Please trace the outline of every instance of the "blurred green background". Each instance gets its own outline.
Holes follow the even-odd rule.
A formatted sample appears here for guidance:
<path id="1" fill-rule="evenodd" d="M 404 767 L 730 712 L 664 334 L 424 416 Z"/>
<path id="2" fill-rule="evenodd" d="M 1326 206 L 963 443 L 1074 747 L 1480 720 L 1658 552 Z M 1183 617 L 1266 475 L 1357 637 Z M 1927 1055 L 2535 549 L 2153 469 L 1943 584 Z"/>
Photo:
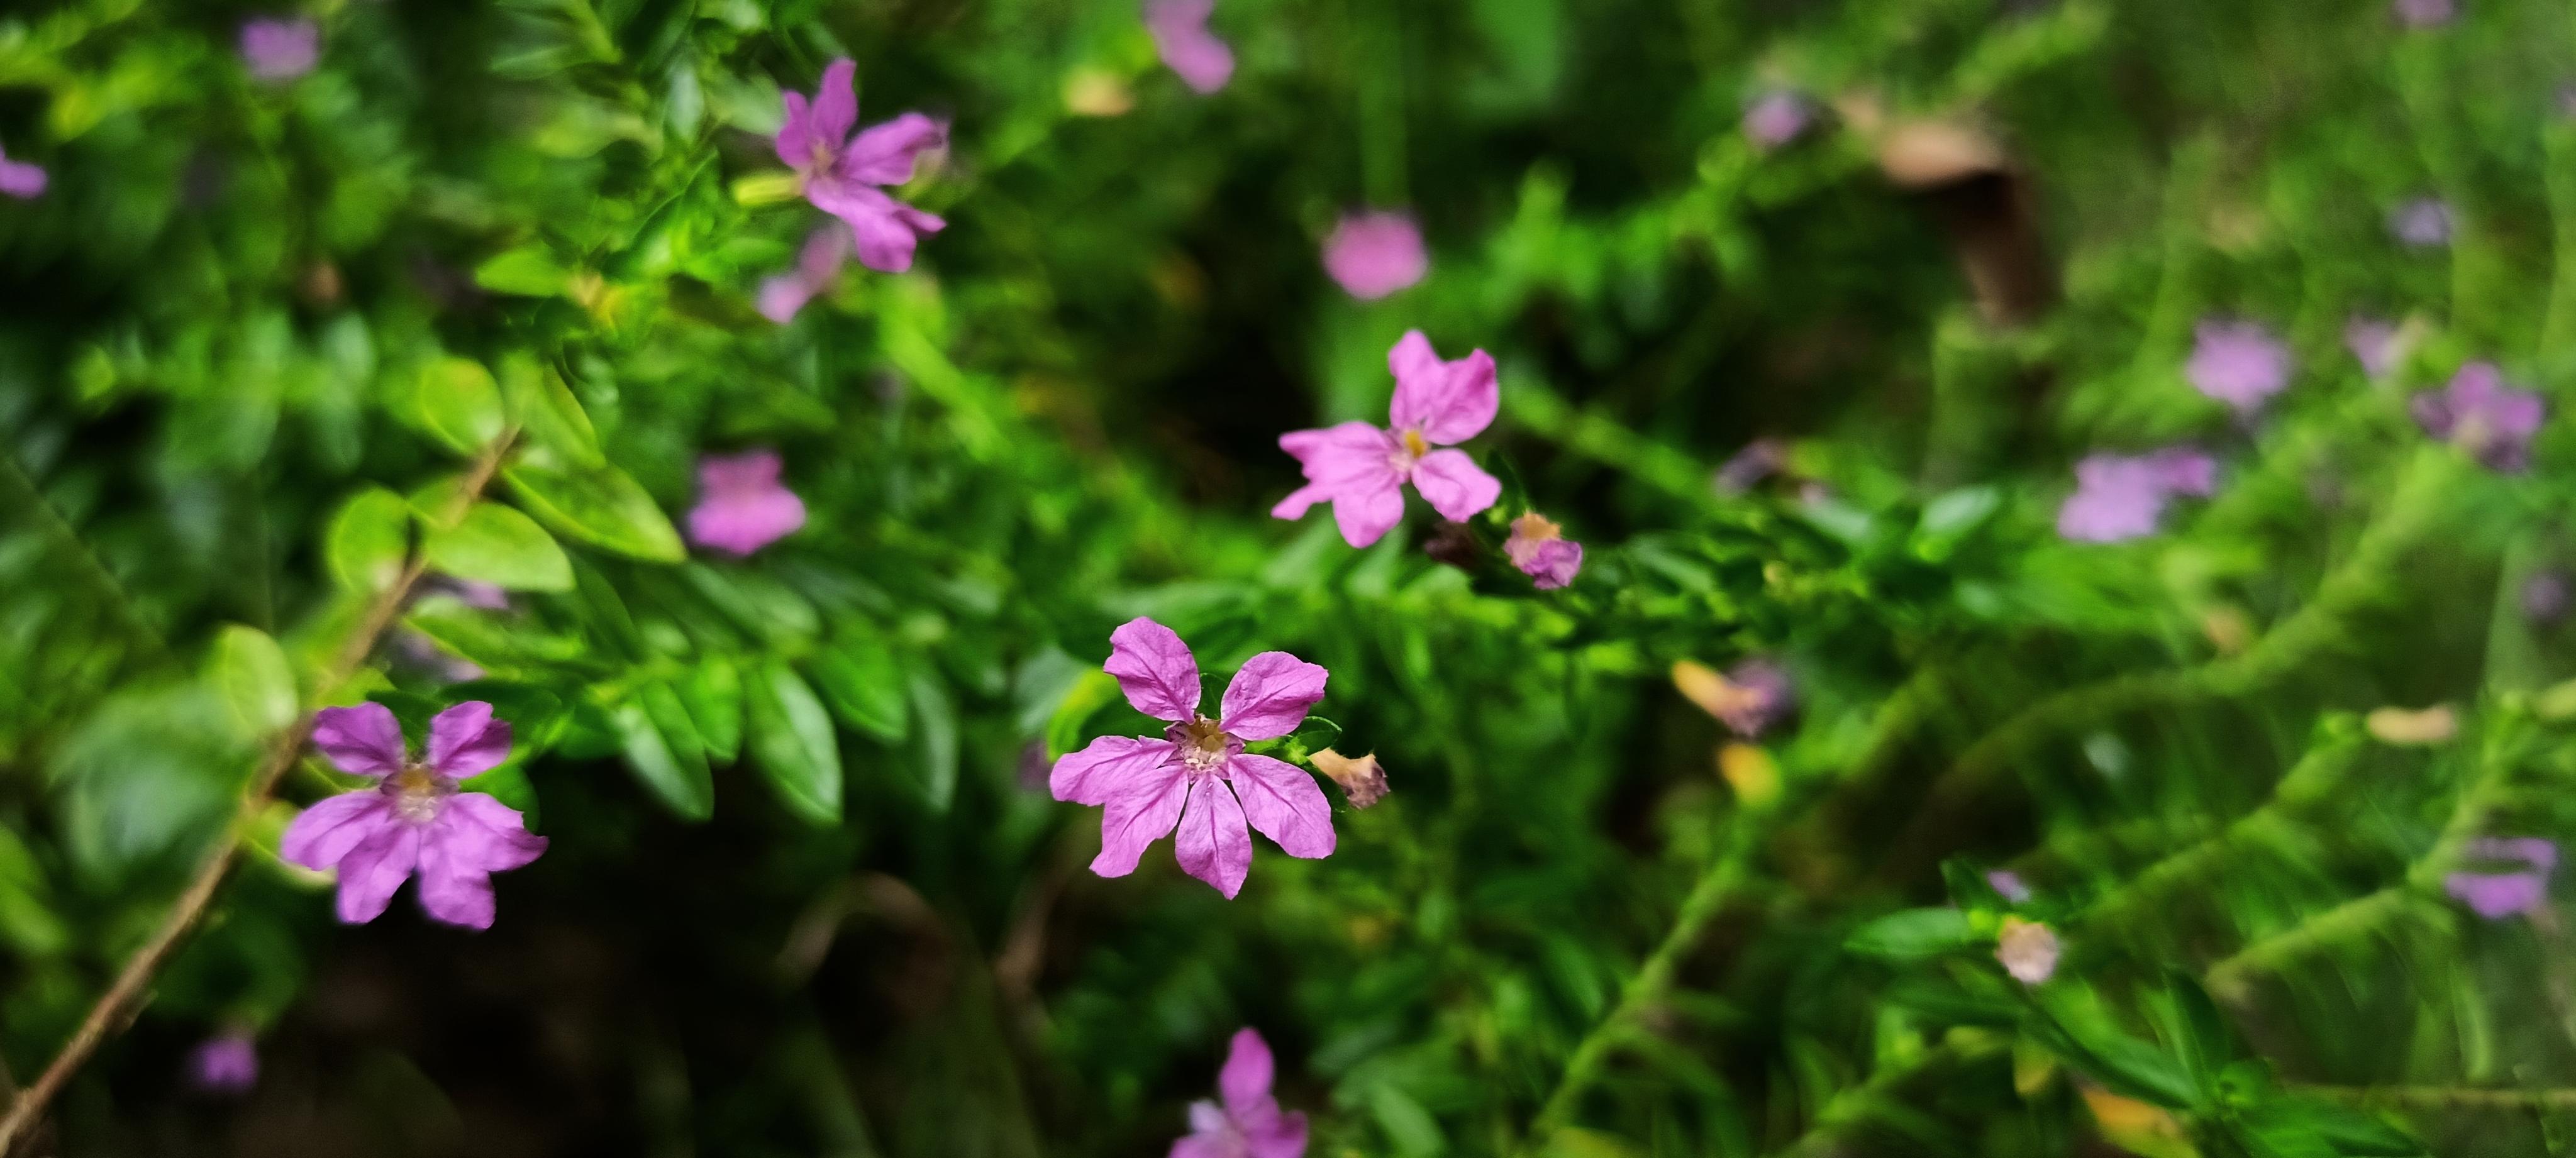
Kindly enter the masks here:
<path id="1" fill-rule="evenodd" d="M 0 151 L 43 168 L 35 198 L 0 197 L 0 1063 L 32 1081 L 213 847 L 244 857 L 146 1005 L 60 1093 L 26 1152 L 69 1155 L 1161 1155 L 1212 1093 L 1225 1040 L 1258 1027 L 1279 1055 L 1278 1098 L 1309 1115 L 1312 1155 L 2546 1155 L 2576 1132 L 2576 974 L 2548 866 L 2495 864 L 2488 838 L 2576 833 L 2576 641 L 2562 622 L 2576 495 L 2563 423 L 2544 425 L 2528 470 L 2498 472 L 2409 414 L 2466 362 L 2554 402 L 2576 384 L 2576 20 L 2545 0 L 1219 0 L 1208 26 L 1238 62 L 1207 94 L 1170 72 L 1132 0 L 21 0 L 0 15 Z M 1110 629 L 1137 614 L 1170 624 L 1213 676 L 1283 648 L 1331 669 L 1327 720 L 1299 738 L 1381 758 L 1394 791 L 1365 813 L 1333 794 L 1340 850 L 1320 862 L 1259 843 L 1249 884 L 1227 902 L 1156 848 L 1133 877 L 1091 875 L 1098 812 L 1050 800 L 1048 760 L 1094 736 L 1146 731 L 1099 670 Z M 292 811 L 347 781 L 305 759 L 236 822 L 267 752 L 320 704 L 373 698 L 417 725 L 439 706 L 488 699 L 517 728 L 510 764 L 471 785 L 522 808 L 553 842 L 499 879 L 499 923 L 482 934 L 425 921 L 407 897 L 374 924 L 333 920 L 326 880 L 275 859 Z M 1320 515 L 1267 516 L 1299 479 L 1280 432 L 1384 414 L 1395 338 L 1491 352 L 1501 417 L 1472 445 L 1504 499 L 1462 533 L 1413 502 L 1406 525 L 1354 551 Z M 822 217 L 783 191 L 767 134 L 827 62 L 857 60 L 863 123 L 918 109 L 952 121 L 952 141 L 899 195 L 948 219 L 909 273 L 852 267 L 789 324 L 754 309 Z M 2176 498 L 2157 532 L 2114 543 L 2063 539 L 2056 528 L 2083 456 L 2191 443 L 2216 465 L 2215 493 Z M 687 549 L 696 458 L 774 447 L 807 526 L 745 561 Z M 1320 250 L 1345 213 L 1409 211 L 1426 237 L 1428 276 L 1375 302 L 1329 278 Z M 2249 412 L 2195 391 L 2187 367 L 2204 321 L 2260 325 L 2289 358 L 2282 389 Z M 1675 663 L 1783 665 L 1798 709 L 1757 736 L 1738 736 L 1676 687 Z M 1572 588 L 1542 593 L 1493 554 L 1504 520 L 1535 508 L 1587 549 Z M 254 17 L 314 21 L 318 63 L 263 79 L 236 50 Z M 260 1073 L 246 1091 L 192 1083 L 190 1051 L 223 1033 L 257 1038 Z M 488 501 L 535 537 L 457 547 L 458 485 L 500 465 Z M 2490 919 L 2464 905 L 2459 873 L 2537 872 L 2543 894 Z M 2053 929 L 2062 957 L 2035 985 L 2006 975 L 1997 939 L 2022 921 Z M 446 583 L 384 602 L 407 558 L 505 582 L 506 608 Z M 2392 326 L 2371 372 L 2345 344 L 2355 318 Z M 1802 116 L 1771 140 L 1747 111 L 1785 97 Z M 2408 205 L 2437 200 L 2439 239 L 2400 236 Z"/>

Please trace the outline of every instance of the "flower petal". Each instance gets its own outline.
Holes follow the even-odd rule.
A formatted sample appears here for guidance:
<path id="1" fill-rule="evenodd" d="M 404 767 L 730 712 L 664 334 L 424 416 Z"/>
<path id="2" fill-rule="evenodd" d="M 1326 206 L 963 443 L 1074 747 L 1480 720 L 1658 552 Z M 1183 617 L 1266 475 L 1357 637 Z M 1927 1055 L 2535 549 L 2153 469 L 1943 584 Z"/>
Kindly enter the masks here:
<path id="1" fill-rule="evenodd" d="M 1253 853 L 1244 814 L 1233 792 L 1216 776 L 1205 776 L 1191 782 L 1187 803 L 1180 817 L 1176 838 L 1176 857 L 1183 870 L 1204 881 L 1232 900 L 1238 893 L 1248 873 Z"/>
<path id="2" fill-rule="evenodd" d="M 1103 805 L 1123 785 L 1139 778 L 1156 777 L 1159 769 L 1171 758 L 1175 746 L 1171 741 L 1151 738 L 1103 736 L 1080 751 L 1068 753 L 1056 761 L 1049 775 L 1049 789 L 1056 800 L 1089 805 Z"/>
<path id="3" fill-rule="evenodd" d="M 46 170 L 37 165 L 0 158 L 0 193 L 24 199 L 42 195 L 48 184 L 48 175 Z"/>
<path id="4" fill-rule="evenodd" d="M 1102 848 L 1089 867 L 1098 875 L 1106 877 L 1124 876 L 1134 871 L 1146 848 L 1172 830 L 1184 807 L 1188 778 L 1178 766 L 1165 765 L 1161 776 L 1138 776 L 1117 783 L 1107 795 L 1102 821 Z"/>
<path id="5" fill-rule="evenodd" d="M 782 487 L 774 487 L 753 493 L 709 495 L 689 512 L 688 524 L 692 543 L 744 558 L 803 527 L 808 513 L 800 498 Z"/>
<path id="6" fill-rule="evenodd" d="M 1126 698 L 1140 713 L 1169 722 L 1187 722 L 1194 718 L 1201 698 L 1200 675 L 1192 653 L 1173 630 L 1148 617 L 1137 617 L 1112 632 L 1113 650 L 1103 668 L 1117 679 Z"/>
<path id="7" fill-rule="evenodd" d="M 1248 1027 L 1238 1031 L 1231 1039 L 1228 1054 L 1218 1076 L 1219 1090 L 1228 1112 L 1239 1119 L 1245 1111 L 1270 1101 L 1274 1077 L 1274 1058 L 1264 1039 L 1256 1030 Z"/>
<path id="8" fill-rule="evenodd" d="M 912 180 L 919 154 L 946 145 L 947 126 L 919 112 L 909 112 L 868 128 L 852 138 L 843 153 L 836 171 L 846 180 L 884 186 L 899 186 Z"/>
<path id="9" fill-rule="evenodd" d="M 477 827 L 472 825 L 433 824 L 424 834 L 420 851 L 418 896 L 422 909 L 435 920 L 468 928 L 489 929 L 495 917 L 495 901 L 489 873 L 472 860 L 479 849 L 471 846 L 472 837 L 460 835 Z"/>
<path id="10" fill-rule="evenodd" d="M 280 842 L 279 859 L 310 869 L 323 870 L 337 866 L 350 851 L 384 826 L 399 823 L 391 813 L 387 798 L 378 790 L 369 788 L 328 797 L 304 809 L 287 828 Z"/>
<path id="11" fill-rule="evenodd" d="M 1229 760 L 1226 767 L 1247 822 L 1290 855 L 1310 860 L 1331 855 L 1337 845 L 1328 800 L 1311 776 L 1294 766 L 1270 757 L 1240 753 Z"/>
<path id="12" fill-rule="evenodd" d="M 490 703 L 470 700 L 440 712 L 431 722 L 424 763 L 438 775 L 457 780 L 467 779 L 493 769 L 509 757 L 513 737 L 509 723 L 495 718 Z"/>
<path id="13" fill-rule="evenodd" d="M 468 856 L 461 862 L 488 872 L 508 871 L 535 861 L 548 848 L 548 838 L 526 832 L 523 814 L 485 793 L 463 792 L 447 798 L 437 824 L 446 835 L 448 849 Z"/>
<path id="14" fill-rule="evenodd" d="M 945 227 L 942 218 L 900 203 L 875 187 L 834 178 L 808 182 L 807 197 L 813 204 L 846 222 L 855 236 L 858 256 L 863 265 L 882 272 L 899 273 L 910 269 L 919 233 L 936 233 Z"/>
<path id="15" fill-rule="evenodd" d="M 816 293 L 803 277 L 792 274 L 774 276 L 764 279 L 758 291 L 756 308 L 761 315 L 776 324 L 784 325 L 791 321 Z"/>
<path id="16" fill-rule="evenodd" d="M 1347 489 L 1334 496 L 1334 518 L 1346 542 L 1354 548 L 1365 548 L 1379 540 L 1403 518 L 1403 503 L 1401 487 L 1391 483 L 1376 487 Z"/>
<path id="17" fill-rule="evenodd" d="M 1271 511 L 1274 518 L 1293 520 L 1302 518 L 1315 503 L 1329 501 L 1332 497 L 1330 489 L 1317 484 L 1309 484 L 1298 489 L 1275 504 Z"/>
<path id="18" fill-rule="evenodd" d="M 1229 82 L 1235 63 L 1231 49 L 1204 26 L 1214 7 L 1213 0 L 1152 0 L 1145 8 L 1144 21 L 1162 61 L 1192 89 L 1204 95 L 1221 90 Z"/>
<path id="19" fill-rule="evenodd" d="M 1231 681 L 1222 699 L 1221 729 L 1241 739 L 1252 741 L 1273 739 L 1289 734 L 1303 721 L 1312 705 L 1324 696 L 1328 672 L 1321 665 L 1305 662 L 1284 651 L 1258 653 L 1247 662 Z"/>
<path id="20" fill-rule="evenodd" d="M 1495 418 L 1499 404 L 1498 380 L 1492 358 L 1480 349 L 1455 362 L 1441 362 L 1418 330 L 1408 332 L 1390 354 L 1390 365 L 1398 380 L 1390 409 L 1390 424 L 1396 431 L 1417 430 L 1431 443 L 1443 445 L 1459 443 L 1481 432 Z"/>
<path id="21" fill-rule="evenodd" d="M 394 823 L 383 826 L 347 852 L 338 863 L 337 917 L 348 924 L 367 923 L 383 913 L 391 898 L 417 866 L 420 850 L 420 828 L 406 823 Z"/>
<path id="22" fill-rule="evenodd" d="M 1308 1128 L 1306 1116 L 1302 1111 L 1276 1115 L 1272 1120 L 1257 1127 L 1247 1126 L 1244 1131 L 1251 1150 L 1251 1158 L 1302 1158 L 1308 1142 Z"/>
<path id="23" fill-rule="evenodd" d="M 815 139 L 836 153 L 840 151 L 856 123 L 858 110 L 854 84 L 855 62 L 845 57 L 836 59 L 828 65 L 820 78 L 811 108 L 811 131 Z"/>
<path id="24" fill-rule="evenodd" d="M 782 162 L 802 173 L 813 163 L 818 150 L 809 103 L 804 95 L 791 90 L 782 93 L 783 119 L 773 141 L 774 151 Z M 828 144 L 821 151 L 829 153 Z"/>
<path id="25" fill-rule="evenodd" d="M 1418 492 L 1446 519 L 1463 521 L 1491 507 L 1498 499 L 1501 488 L 1500 481 L 1484 471 L 1463 450 L 1443 449 L 1426 454 L 1414 468 L 1411 479 Z"/>
<path id="26" fill-rule="evenodd" d="M 406 758 L 404 740 L 400 727 L 390 710 L 380 703 L 369 702 L 347 707 L 324 708 L 315 713 L 312 742 L 337 768 L 356 775 L 380 776 L 401 770 Z"/>

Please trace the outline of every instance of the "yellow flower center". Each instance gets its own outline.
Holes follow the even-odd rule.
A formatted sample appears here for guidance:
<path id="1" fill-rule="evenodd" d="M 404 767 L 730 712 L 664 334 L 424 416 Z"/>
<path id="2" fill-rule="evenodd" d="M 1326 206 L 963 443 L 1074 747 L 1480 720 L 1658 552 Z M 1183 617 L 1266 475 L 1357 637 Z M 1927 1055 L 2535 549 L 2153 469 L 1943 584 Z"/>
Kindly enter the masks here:
<path id="1" fill-rule="evenodd" d="M 1221 764 L 1229 755 L 1229 735 L 1222 730 L 1217 721 L 1202 716 L 1180 726 L 1172 736 L 1185 767 L 1193 773 L 1204 773 Z"/>
<path id="2" fill-rule="evenodd" d="M 1428 453 L 1429 445 L 1419 430 L 1407 429 L 1402 434 L 1402 441 L 1408 456 L 1413 459 L 1419 459 Z"/>
<path id="3" fill-rule="evenodd" d="M 388 778 L 384 791 L 392 798 L 395 815 L 408 822 L 424 825 L 436 817 L 448 792 L 436 775 L 424 766 L 412 764 Z"/>

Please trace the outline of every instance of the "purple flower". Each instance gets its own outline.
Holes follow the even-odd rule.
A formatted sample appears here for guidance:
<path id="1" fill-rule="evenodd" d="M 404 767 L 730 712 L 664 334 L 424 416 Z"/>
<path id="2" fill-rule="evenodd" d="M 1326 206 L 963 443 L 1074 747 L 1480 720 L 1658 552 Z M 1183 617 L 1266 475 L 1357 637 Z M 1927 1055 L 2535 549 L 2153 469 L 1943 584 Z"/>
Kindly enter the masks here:
<path id="1" fill-rule="evenodd" d="M 2154 533 L 2166 502 L 2176 494 L 2209 495 L 2215 488 L 2215 463 L 2209 456 L 2191 447 L 2174 447 L 2138 456 L 2096 453 L 2076 464 L 2078 488 L 2061 507 L 2056 526 L 2062 538 L 2087 542 L 2115 542 Z"/>
<path id="2" fill-rule="evenodd" d="M 2520 871 L 2500 872 L 2460 871 L 2445 876 L 2445 891 L 2485 919 L 2493 920 L 2537 911 L 2545 902 L 2548 882 L 2559 856 L 2556 844 L 2543 838 L 2483 838 L 2469 842 L 2463 850 L 2465 859 L 2520 862 Z"/>
<path id="3" fill-rule="evenodd" d="M 0 193 L 23 199 L 31 199 L 43 193 L 48 184 L 48 175 L 45 169 L 34 164 L 8 160 L 4 152 L 0 152 Z"/>
<path id="4" fill-rule="evenodd" d="M 2389 229 L 2395 238 L 2410 247 L 2427 248 L 2442 246 L 2450 241 L 2454 226 L 2453 214 L 2449 205 L 2440 199 L 2428 196 L 2410 200 L 2391 212 L 2389 219 Z"/>
<path id="5" fill-rule="evenodd" d="M 2525 617 L 2540 625 L 2554 624 L 2567 613 L 2572 593 L 2569 575 L 2564 571 L 2552 568 L 2538 571 L 2527 577 L 2520 590 L 2520 607 Z"/>
<path id="6" fill-rule="evenodd" d="M 1228 1055 L 1219 1075 L 1220 1102 L 1198 1101 L 1189 1106 L 1190 1134 L 1175 1141 L 1167 1158 L 1301 1158 L 1307 1145 L 1307 1123 L 1303 1113 L 1282 1113 L 1272 1093 L 1274 1061 L 1265 1041 L 1254 1029 L 1244 1028 L 1232 1038 Z"/>
<path id="7" fill-rule="evenodd" d="M 1055 799 L 1103 807 L 1102 849 L 1090 866 L 1101 877 L 1131 874 L 1146 848 L 1178 825 L 1175 849 L 1180 866 L 1231 899 L 1239 892 L 1253 858 L 1247 823 L 1295 857 L 1313 859 L 1333 853 L 1336 843 L 1328 802 L 1313 779 L 1290 763 L 1244 752 L 1245 742 L 1274 739 L 1293 733 L 1325 691 L 1327 669 L 1278 651 L 1256 654 L 1237 673 L 1223 695 L 1221 715 L 1213 720 L 1197 713 L 1202 691 L 1196 662 L 1188 648 L 1170 628 L 1140 616 L 1112 632 L 1113 650 L 1105 666 L 1136 710 L 1169 724 L 1162 737 L 1104 737 L 1058 760 L 1049 777 Z"/>
<path id="8" fill-rule="evenodd" d="M 782 464 L 777 453 L 763 449 L 730 456 L 706 456 L 699 461 L 700 499 L 689 515 L 690 537 L 693 543 L 745 557 L 804 526 L 807 511 L 800 498 L 779 484 Z"/>
<path id="9" fill-rule="evenodd" d="M 2421 29 L 2447 24 L 2456 16 L 2454 0 L 2393 0 L 2391 7 L 2392 14 L 2399 23 L 2407 27 Z"/>
<path id="10" fill-rule="evenodd" d="M 2032 899 L 2033 891 L 2017 874 L 2009 870 L 1997 869 L 1986 873 L 1986 879 L 1992 888 L 2009 903 L 2017 905 L 2025 903 Z"/>
<path id="11" fill-rule="evenodd" d="M 409 760 L 399 723 L 384 705 L 373 703 L 318 711 L 312 734 L 314 745 L 343 772 L 378 779 L 377 785 L 326 798 L 304 810 L 286 830 L 278 852 L 282 860 L 316 870 L 339 869 L 337 914 L 345 923 L 364 923 L 379 917 L 403 882 L 418 873 L 420 905 L 433 919 L 478 930 L 491 927 L 495 903 L 488 874 L 525 866 L 545 851 L 547 839 L 525 832 L 522 815 L 487 794 L 459 791 L 458 783 L 496 767 L 510 755 L 511 726 L 493 717 L 490 703 L 470 700 L 445 710 L 432 719 L 425 755 L 418 763 Z"/>
<path id="12" fill-rule="evenodd" d="M 1427 257 L 1419 229 L 1411 215 L 1399 212 L 1369 212 L 1345 215 L 1325 241 L 1323 262 L 1328 273 L 1352 298 L 1374 301 L 1418 283 L 1427 272 Z"/>
<path id="13" fill-rule="evenodd" d="M 809 107 L 807 97 L 791 91 L 784 94 L 785 118 L 775 137 L 775 153 L 801 176 L 809 202 L 846 222 L 854 233 L 859 260 L 873 270 L 897 273 L 910 269 L 919 235 L 941 231 L 943 219 L 897 201 L 879 187 L 900 186 L 912 180 L 920 154 L 946 145 L 946 125 L 915 111 L 851 134 L 858 115 L 854 86 L 855 62 L 841 57 L 827 67 Z"/>
<path id="14" fill-rule="evenodd" d="M 1752 658 L 1741 661 L 1723 675 L 1693 659 L 1675 662 L 1670 675 L 1678 691 L 1741 737 L 1756 738 L 1795 708 L 1795 693 L 1787 670 L 1772 659 Z"/>
<path id="15" fill-rule="evenodd" d="M 247 1092 L 256 1084 L 260 1067 L 254 1039 L 247 1032 L 231 1031 L 206 1039 L 188 1054 L 184 1075 L 188 1085 L 201 1092 L 227 1096 L 236 1096 Z"/>
<path id="16" fill-rule="evenodd" d="M 1409 481 L 1443 518 L 1461 522 L 1490 507 L 1500 495 L 1500 482 L 1479 468 L 1465 452 L 1448 448 L 1481 432 L 1495 417 L 1500 401 L 1493 359 L 1480 348 L 1461 360 L 1443 362 L 1420 330 L 1408 331 L 1390 352 L 1389 365 L 1397 383 L 1391 403 L 1390 429 L 1358 421 L 1282 435 L 1280 447 L 1299 460 L 1307 483 L 1273 507 L 1273 517 L 1295 520 L 1317 503 L 1329 501 L 1344 539 L 1356 548 L 1376 542 L 1403 517 L 1402 485 Z"/>
<path id="17" fill-rule="evenodd" d="M 1214 7 L 1214 0 L 1147 0 L 1142 17 L 1162 61 L 1192 89 L 1205 95 L 1225 88 L 1236 64 L 1230 48 L 1205 27 Z"/>
<path id="18" fill-rule="evenodd" d="M 253 77 L 263 81 L 284 82 L 299 78 L 311 72 L 317 63 L 319 50 L 319 27 L 310 19 L 262 19 L 250 20 L 243 24 L 239 32 L 238 52 Z"/>
<path id="19" fill-rule="evenodd" d="M 1535 587 L 1541 590 L 1560 589 L 1570 584 L 1580 567 L 1584 550 L 1579 543 L 1562 538 L 1560 525 L 1534 512 L 1529 512 L 1514 520 L 1511 531 L 1504 545 L 1505 552 L 1514 567 L 1533 578 Z"/>
<path id="20" fill-rule="evenodd" d="M 2205 320 L 2196 327 L 2194 347 L 2184 367 L 2185 376 L 2199 393 L 2227 404 L 2241 415 L 2250 415 L 2288 385 L 2292 366 L 2289 349 L 2257 323 Z"/>
<path id="21" fill-rule="evenodd" d="M 849 228 L 834 220 L 810 234 L 794 270 L 765 279 L 759 289 L 757 307 L 761 315 L 782 326 L 792 320 L 812 298 L 829 290 L 836 282 L 852 251 L 853 238 Z"/>
<path id="22" fill-rule="evenodd" d="M 2401 352 L 2398 326 L 2387 321 L 2356 315 L 2349 320 L 2344 332 L 2344 342 L 2370 378 L 2381 378 L 2391 369 Z"/>
<path id="23" fill-rule="evenodd" d="M 2504 387 L 2499 369 L 2492 363 L 2480 361 L 2463 365 L 2444 390 L 2419 393 L 2410 400 L 2410 412 L 2426 433 L 2460 447 L 2489 468 L 2500 471 L 2519 471 L 2527 468 L 2531 440 L 2545 418 L 2545 405 L 2537 393 Z"/>
<path id="24" fill-rule="evenodd" d="M 1742 132 L 1757 146 L 1764 149 L 1776 148 L 1795 139 L 1808 127 L 1811 117 L 1809 104 L 1803 97 L 1785 90 L 1770 90 L 1748 103 L 1741 119 Z"/>
<path id="25" fill-rule="evenodd" d="M 1787 460 L 1787 448 L 1782 439 L 1764 436 L 1748 444 L 1722 464 L 1714 475 L 1713 485 L 1720 493 L 1730 495 L 1741 494 L 1782 468 Z"/>

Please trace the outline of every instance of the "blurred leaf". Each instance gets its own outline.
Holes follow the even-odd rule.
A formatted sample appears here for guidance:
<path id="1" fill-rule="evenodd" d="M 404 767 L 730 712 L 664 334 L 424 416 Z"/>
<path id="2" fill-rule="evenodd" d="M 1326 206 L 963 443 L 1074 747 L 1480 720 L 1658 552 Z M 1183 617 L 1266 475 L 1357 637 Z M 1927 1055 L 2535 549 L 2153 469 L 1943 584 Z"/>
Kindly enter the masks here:
<path id="1" fill-rule="evenodd" d="M 525 353 L 515 352 L 502 360 L 500 379 L 509 413 L 530 443 L 548 449 L 578 467 L 597 467 L 604 462 L 598 435 L 585 408 L 553 367 L 543 364 Z"/>
<path id="2" fill-rule="evenodd" d="M 608 550 L 656 562 L 678 562 L 686 556 L 677 531 L 641 486 L 617 467 L 576 468 L 540 462 L 533 457 L 503 470 L 503 474 L 533 514 L 557 530 Z"/>
<path id="3" fill-rule="evenodd" d="M 507 427 L 506 412 L 498 385 L 484 365 L 467 359 L 449 357 L 434 361 L 423 369 L 417 381 L 416 402 L 424 428 L 454 451 L 466 454 L 478 453 L 501 435 Z"/>
<path id="4" fill-rule="evenodd" d="M 512 590 L 564 591 L 574 588 L 571 562 L 549 534 L 525 515 L 509 507 L 493 503 L 477 503 L 454 528 L 431 530 L 424 542 L 424 554 L 432 569 L 458 578 L 486 582 Z"/>
<path id="5" fill-rule="evenodd" d="M 392 586 L 400 577 L 409 551 L 410 509 L 401 495 L 380 487 L 360 491 L 345 502 L 333 518 L 326 533 L 324 552 L 334 578 L 344 589 L 365 592 L 381 591 Z"/>
<path id="6" fill-rule="evenodd" d="M 293 673 L 284 651 L 273 638 L 255 628 L 237 624 L 224 626 L 218 633 L 213 651 L 211 677 L 245 736 L 264 736 L 289 726 L 298 716 L 299 697 Z"/>
<path id="7" fill-rule="evenodd" d="M 2430 1153 L 2423 1145 L 2375 1117 L 2347 1107 L 2317 1099 L 2291 1096 L 2278 1096 L 2238 1111 L 2239 1135 L 2253 1150 L 2284 1155 L 2319 1155 L 2379 1158 L 2412 1158 Z"/>
<path id="8" fill-rule="evenodd" d="M 933 813 L 946 813 L 954 797 L 959 769 L 959 728 L 956 709 L 944 684 L 926 673 L 915 673 L 909 682 L 912 719 L 909 763 L 915 775 L 915 786 Z"/>
<path id="9" fill-rule="evenodd" d="M 747 687 L 747 739 L 754 760 L 791 810 L 818 824 L 840 824 L 844 773 L 829 713 L 805 681 L 783 662 L 770 661 L 752 674 Z"/>
<path id="10" fill-rule="evenodd" d="M 1896 960 L 1922 959 L 1967 948 L 1983 940 L 1972 926 L 1969 915 L 1957 909 L 1944 907 L 1907 910 L 1877 918 L 1854 931 L 1845 941 L 1845 947 L 1854 953 Z"/>
<path id="11" fill-rule="evenodd" d="M 611 713 L 623 740 L 625 757 L 640 781 L 666 806 L 686 820 L 703 821 L 713 812 L 713 784 L 703 741 L 678 695 L 667 685 L 655 680 L 640 684 L 629 699 Z"/>
<path id="12" fill-rule="evenodd" d="M 739 758 L 742 737 L 744 710 L 741 676 L 733 661 L 722 655 L 702 657 L 678 689 L 711 759 L 729 762 Z"/>
<path id="13" fill-rule="evenodd" d="M 537 297 L 549 297 L 562 292 L 570 278 L 570 271 L 559 263 L 543 244 L 529 244 L 506 250 L 487 259 L 474 269 L 473 277 L 476 284 L 498 293 Z"/>
<path id="14" fill-rule="evenodd" d="M 901 742 L 909 732 L 906 680 L 903 666 L 881 637 L 871 631 L 845 629 L 811 659 L 808 667 L 838 716 L 849 725 L 889 743 Z"/>

